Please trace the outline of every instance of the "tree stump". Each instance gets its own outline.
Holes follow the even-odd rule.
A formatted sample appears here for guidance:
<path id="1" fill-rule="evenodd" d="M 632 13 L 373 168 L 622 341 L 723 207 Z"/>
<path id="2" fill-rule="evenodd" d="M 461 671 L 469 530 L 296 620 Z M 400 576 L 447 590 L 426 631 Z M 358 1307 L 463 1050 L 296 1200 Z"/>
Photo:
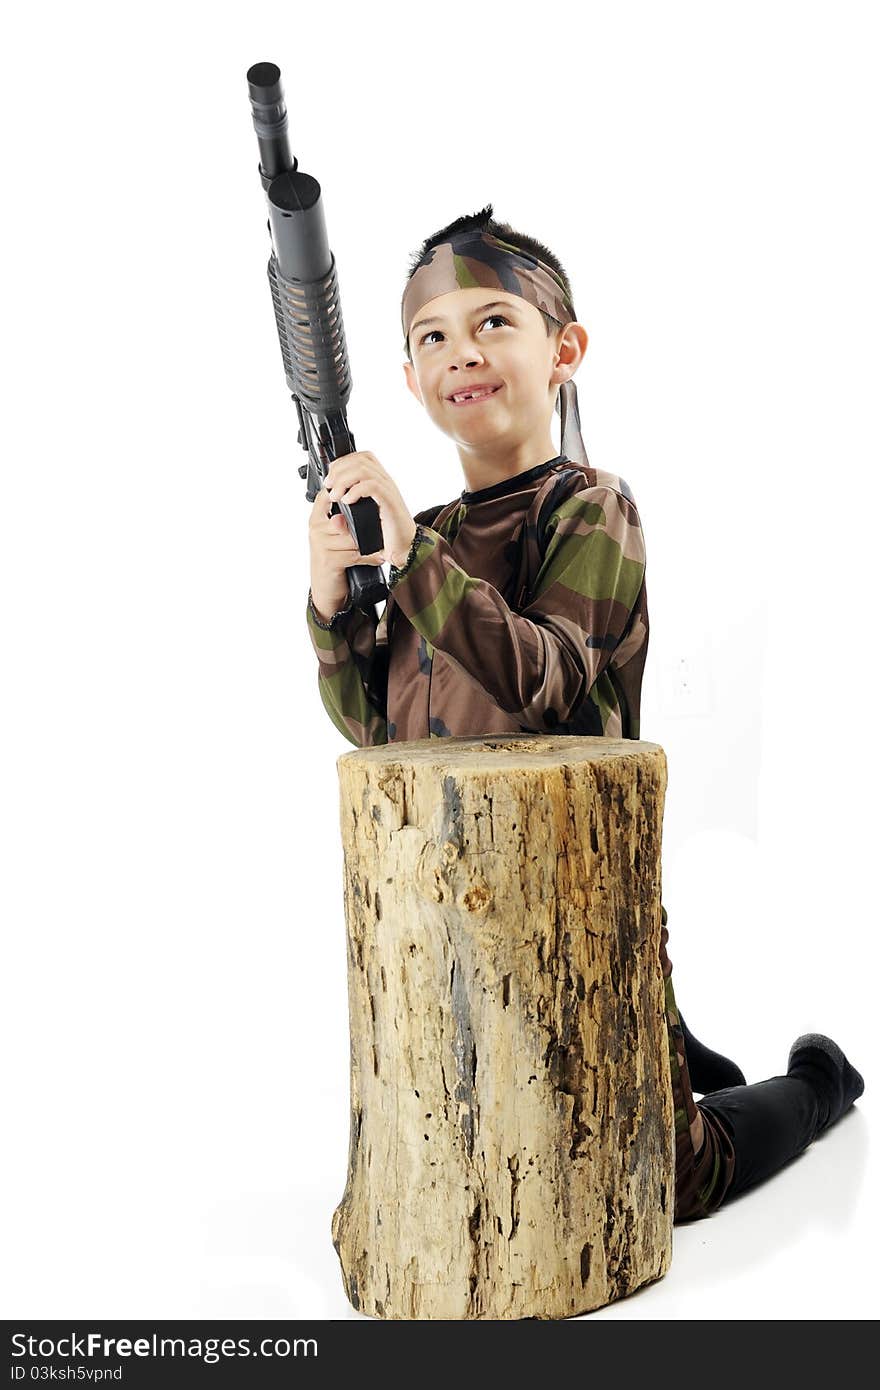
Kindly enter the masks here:
<path id="1" fill-rule="evenodd" d="M 401 742 L 347 752 L 337 760 L 343 845 L 351 1047 L 351 1125 L 346 1188 L 332 1219 L 332 1234 L 350 1304 L 367 1315 L 393 1319 L 563 1318 L 604 1306 L 665 1275 L 671 1260 L 674 1195 L 674 1122 L 660 959 L 661 835 L 667 763 L 661 746 L 639 740 L 498 734 Z"/>

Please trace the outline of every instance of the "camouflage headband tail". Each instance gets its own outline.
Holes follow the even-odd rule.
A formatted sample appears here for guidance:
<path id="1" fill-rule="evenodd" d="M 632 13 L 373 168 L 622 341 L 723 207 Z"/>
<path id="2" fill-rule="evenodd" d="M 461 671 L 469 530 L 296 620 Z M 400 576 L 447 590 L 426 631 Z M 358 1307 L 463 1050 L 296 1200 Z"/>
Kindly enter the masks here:
<path id="1" fill-rule="evenodd" d="M 425 303 L 448 292 L 476 286 L 502 290 L 525 299 L 561 325 L 575 320 L 573 305 L 558 274 L 548 265 L 530 253 L 485 231 L 469 230 L 454 235 L 447 241 L 429 250 L 408 282 L 403 295 L 401 312 L 405 346 L 414 316 Z M 588 465 L 588 460 L 581 432 L 576 388 L 573 378 L 560 385 L 556 403 L 561 421 L 561 451 L 574 462 Z"/>

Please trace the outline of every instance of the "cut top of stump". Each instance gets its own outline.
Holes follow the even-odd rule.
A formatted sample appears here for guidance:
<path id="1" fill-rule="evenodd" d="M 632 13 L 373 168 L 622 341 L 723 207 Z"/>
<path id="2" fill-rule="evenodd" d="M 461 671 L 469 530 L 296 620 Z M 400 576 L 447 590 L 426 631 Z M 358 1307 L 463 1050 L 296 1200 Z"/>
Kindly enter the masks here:
<path id="1" fill-rule="evenodd" d="M 385 765 L 427 765 L 448 771 L 466 765 L 468 772 L 521 770 L 613 760 L 649 760 L 658 755 L 665 761 L 662 746 L 652 742 L 630 739 L 612 739 L 600 736 L 488 734 L 438 737 L 389 743 L 349 751 L 337 757 L 337 767 L 344 762 L 348 766 L 359 763 Z"/>

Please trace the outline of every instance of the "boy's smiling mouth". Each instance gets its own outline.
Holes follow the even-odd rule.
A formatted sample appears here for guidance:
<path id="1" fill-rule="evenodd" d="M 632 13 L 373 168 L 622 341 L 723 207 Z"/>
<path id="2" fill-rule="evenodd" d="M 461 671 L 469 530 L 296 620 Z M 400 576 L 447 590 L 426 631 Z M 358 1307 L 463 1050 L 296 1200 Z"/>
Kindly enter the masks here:
<path id="1" fill-rule="evenodd" d="M 488 384 L 479 384 L 468 388 L 464 388 L 448 397 L 448 401 L 455 406 L 462 406 L 474 404 L 489 398 L 501 389 L 503 384 L 496 385 Z"/>

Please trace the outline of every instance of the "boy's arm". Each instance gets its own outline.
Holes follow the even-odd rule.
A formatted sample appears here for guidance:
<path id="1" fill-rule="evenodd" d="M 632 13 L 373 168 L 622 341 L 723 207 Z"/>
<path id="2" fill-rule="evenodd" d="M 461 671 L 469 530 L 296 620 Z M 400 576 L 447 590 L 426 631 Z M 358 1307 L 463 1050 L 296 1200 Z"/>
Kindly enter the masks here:
<path id="1" fill-rule="evenodd" d="M 348 741 L 359 747 L 387 743 L 387 699 L 388 653 L 385 618 L 377 619 L 375 606 L 366 611 L 351 604 L 350 595 L 346 605 L 326 622 L 317 615 L 310 588 L 306 608 L 306 618 L 309 636 L 319 663 L 318 684 L 321 699 L 332 721 Z"/>
<path id="2" fill-rule="evenodd" d="M 468 575 L 459 565 L 443 535 L 420 523 L 404 567 L 391 571 L 389 583 L 396 602 L 419 633 L 477 683 L 504 711 L 517 716 L 521 723 L 541 731 L 567 722 L 599 677 L 626 633 L 643 584 L 646 558 L 642 529 L 635 504 L 611 486 L 583 486 L 552 511 L 547 530 L 551 535 L 531 600 L 521 613 L 511 608 L 492 584 Z"/>
<path id="3" fill-rule="evenodd" d="M 333 723 L 349 742 L 361 747 L 387 743 L 387 690 L 390 653 L 387 638 L 386 609 L 377 620 L 375 606 L 368 612 L 353 606 L 349 595 L 344 607 L 327 620 L 320 617 L 314 605 L 310 588 L 306 610 L 308 632 L 319 663 L 318 683 L 321 699 Z M 442 509 L 439 505 L 415 514 L 414 521 L 434 519 Z"/>

